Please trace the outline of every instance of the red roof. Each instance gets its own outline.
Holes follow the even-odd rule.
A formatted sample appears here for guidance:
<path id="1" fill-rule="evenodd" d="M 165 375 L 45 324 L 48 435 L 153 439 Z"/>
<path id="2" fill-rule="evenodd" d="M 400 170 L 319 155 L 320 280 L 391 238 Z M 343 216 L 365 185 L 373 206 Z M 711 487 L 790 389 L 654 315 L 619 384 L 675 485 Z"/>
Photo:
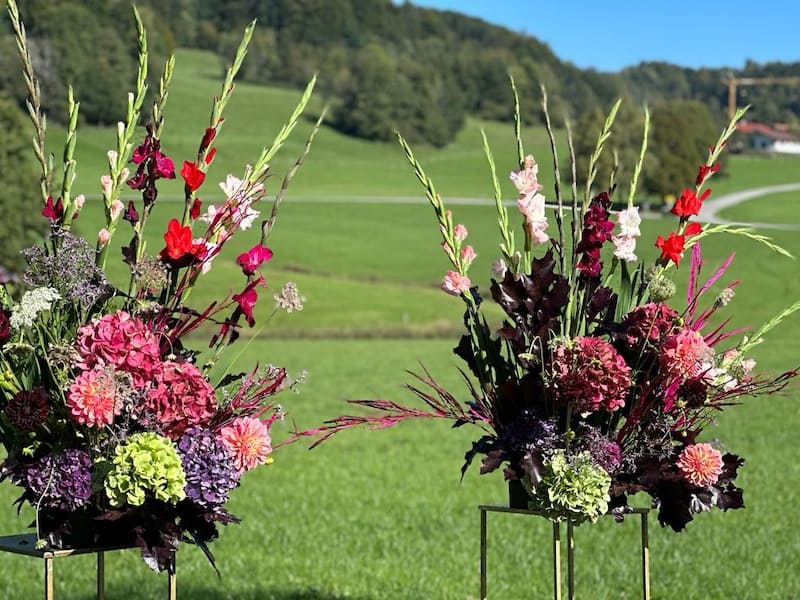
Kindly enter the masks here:
<path id="1" fill-rule="evenodd" d="M 800 141 L 800 138 L 787 132 L 778 130 L 768 124 L 755 122 L 739 122 L 736 127 L 737 131 L 747 135 L 754 134 L 761 135 L 772 139 L 776 141 Z"/>

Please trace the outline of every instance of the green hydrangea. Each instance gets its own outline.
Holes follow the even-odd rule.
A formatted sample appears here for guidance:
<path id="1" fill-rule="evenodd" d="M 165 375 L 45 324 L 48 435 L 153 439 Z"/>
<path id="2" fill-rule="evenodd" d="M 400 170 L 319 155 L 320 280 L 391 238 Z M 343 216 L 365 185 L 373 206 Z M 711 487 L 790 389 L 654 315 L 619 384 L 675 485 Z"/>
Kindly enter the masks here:
<path id="1" fill-rule="evenodd" d="M 117 506 L 128 505 L 139 506 L 144 503 L 148 493 L 155 499 L 175 504 L 184 498 L 186 481 L 180 458 L 172 441 L 155 433 L 147 432 L 132 435 L 124 445 L 120 445 L 116 449 L 111 468 L 105 479 L 105 491 L 112 505 Z"/>
<path id="2" fill-rule="evenodd" d="M 590 454 L 586 451 L 567 457 L 566 450 L 560 449 L 555 451 L 545 463 L 545 475 L 533 494 L 533 507 L 554 520 L 568 519 L 576 523 L 589 519 L 593 521 L 607 512 L 611 479 L 607 472 L 593 462 Z"/>

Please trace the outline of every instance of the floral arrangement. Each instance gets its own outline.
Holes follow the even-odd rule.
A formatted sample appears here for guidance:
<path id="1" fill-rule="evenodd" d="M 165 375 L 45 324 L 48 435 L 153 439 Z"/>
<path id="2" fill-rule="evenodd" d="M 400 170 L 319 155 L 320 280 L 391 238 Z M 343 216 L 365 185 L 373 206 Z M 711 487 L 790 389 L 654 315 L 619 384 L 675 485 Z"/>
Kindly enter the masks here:
<path id="1" fill-rule="evenodd" d="M 213 561 L 206 545 L 217 537 L 217 525 L 238 522 L 224 507 L 245 472 L 272 461 L 271 425 L 284 414 L 273 396 L 293 384 L 284 368 L 268 365 L 237 374 L 214 371 L 222 351 L 238 338 L 245 323 L 252 328 L 259 290 L 266 285 L 261 270 L 273 253 L 265 244 L 289 182 L 307 154 L 320 118 L 302 155 L 284 178 L 268 218 L 262 221 L 260 242 L 235 258 L 244 276 L 239 289 L 199 311 L 186 304 L 191 292 L 235 233 L 253 226 L 260 214 L 256 207 L 265 197 L 264 181 L 271 173 L 268 163 L 295 127 L 315 87 L 312 79 L 289 121 L 241 178 L 228 175 L 222 185 L 223 201 L 204 206 L 198 195 L 214 157 L 225 109 L 255 24 L 249 26 L 213 105 L 209 124 L 200 137 L 198 152 L 177 171 L 163 144 L 164 113 L 174 61 L 169 59 L 153 104 L 152 119 L 140 133 L 147 74 L 147 37 L 137 12 L 139 67 L 136 91 L 130 94 L 126 120 L 118 124 L 116 147 L 108 152 L 109 173 L 100 178 L 105 224 L 92 242 L 76 234 L 71 226 L 91 202 L 70 193 L 76 165 L 73 155 L 79 106 L 69 93 L 70 112 L 61 186 L 54 188 L 52 167 L 45 157 L 45 122 L 24 28 L 14 1 L 7 0 L 29 93 L 28 107 L 36 132 L 34 147 L 41 166 L 42 215 L 49 223 L 49 234 L 42 244 L 24 251 L 28 266 L 19 284 L 0 287 L 0 438 L 6 453 L 0 473 L 23 490 L 19 503 L 30 502 L 35 508 L 39 543 L 59 547 L 83 532 L 84 543 L 124 542 L 141 545 L 143 559 L 155 570 L 167 569 L 181 540 L 197 543 Z M 184 180 L 182 213 L 169 221 L 160 251 L 149 253 L 143 233 L 158 196 L 159 182 L 180 177 Z M 122 246 L 122 258 L 129 273 L 127 290 L 110 285 L 105 270 L 112 239 L 120 226 L 129 230 L 130 242 Z M 287 310 L 303 308 L 295 286 L 291 283 L 274 297 Z M 206 331 L 212 339 L 204 351 L 190 347 Z"/>
<path id="2" fill-rule="evenodd" d="M 436 382 L 429 372 L 417 376 L 420 384 L 407 386 L 427 407 L 422 409 L 385 400 L 358 400 L 353 403 L 379 410 L 372 414 L 339 417 L 308 433 L 323 441 L 339 431 L 358 425 L 383 428 L 411 418 L 442 418 L 479 427 L 484 433 L 466 453 L 462 476 L 475 456 L 482 455 L 481 474 L 503 468 L 513 500 L 522 493 L 522 506 L 554 519 L 580 523 L 610 512 L 620 517 L 630 510 L 629 497 L 642 491 L 650 495 L 661 523 L 679 531 L 700 511 L 743 507 L 742 490 L 736 486 L 736 475 L 744 460 L 715 443 L 701 441 L 702 433 L 720 411 L 747 396 L 779 392 L 798 371 L 772 376 L 756 373 L 749 352 L 771 328 L 800 308 L 798 301 L 747 338 L 716 314 L 733 297 L 736 280 L 712 292 L 733 258 L 728 259 L 706 280 L 701 279 L 701 239 L 724 232 L 748 237 L 785 253 L 767 239 L 740 227 L 702 224 L 695 219 L 710 191 L 705 185 L 719 169 L 719 155 L 746 109 L 740 110 L 709 151 L 707 161 L 699 167 L 694 186 L 683 190 L 670 210 L 679 219 L 673 231 L 654 240 L 660 254 L 650 266 L 637 259 L 636 246 L 641 234 L 635 191 L 646 152 L 649 118 L 645 112 L 643 143 L 626 204 L 612 210 L 613 178 L 605 192 L 593 193 L 597 162 L 611 133 L 619 102 L 608 115 L 592 156 L 583 199 L 579 201 L 572 157 L 572 201 L 565 204 L 558 182 L 553 213 L 547 213 L 535 159 L 524 153 L 517 101 L 516 133 L 519 164 L 509 175 L 516 189 L 522 244 L 515 243 L 515 229 L 502 198 L 492 153 L 484 144 L 493 179 L 501 242 L 499 259 L 493 264 L 490 296 L 502 310 L 502 322 L 493 327 L 484 312 L 485 302 L 468 273 L 477 251 L 469 244 L 467 227 L 456 222 L 403 138 L 399 140 L 436 214 L 444 253 L 452 266 L 441 282 L 442 291 L 463 299 L 465 332 L 454 351 L 466 364 L 467 401 L 462 402 Z M 689 282 L 685 303 L 673 298 L 677 289 L 669 274 L 685 266 L 688 253 Z M 544 94 L 543 106 L 552 149 L 556 183 L 560 180 L 557 152 Z"/>

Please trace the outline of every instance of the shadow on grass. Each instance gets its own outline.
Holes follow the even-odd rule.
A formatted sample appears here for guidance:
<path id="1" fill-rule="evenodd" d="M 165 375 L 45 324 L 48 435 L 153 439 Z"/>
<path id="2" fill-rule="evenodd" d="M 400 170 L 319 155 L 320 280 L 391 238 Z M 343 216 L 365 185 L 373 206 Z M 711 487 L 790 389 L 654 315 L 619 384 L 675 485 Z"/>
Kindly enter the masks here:
<path id="1" fill-rule="evenodd" d="M 254 589 L 238 591 L 234 596 L 228 596 L 218 588 L 197 587 L 190 584 L 183 584 L 179 577 L 178 586 L 179 596 L 196 600 L 217 600 L 221 598 L 234 597 L 238 600 L 370 600 L 376 600 L 379 596 L 359 596 L 343 595 L 310 589 L 294 589 L 282 587 L 271 587 L 267 586 Z"/>

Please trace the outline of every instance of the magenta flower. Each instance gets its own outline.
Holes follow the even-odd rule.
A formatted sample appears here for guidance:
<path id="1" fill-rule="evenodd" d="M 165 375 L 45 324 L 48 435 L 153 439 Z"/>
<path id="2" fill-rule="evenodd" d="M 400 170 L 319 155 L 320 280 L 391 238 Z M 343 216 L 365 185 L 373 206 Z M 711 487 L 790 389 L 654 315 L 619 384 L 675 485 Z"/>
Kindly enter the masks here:
<path id="1" fill-rule="evenodd" d="M 264 262 L 270 260 L 273 256 L 272 250 L 264 246 L 257 244 L 246 252 L 241 254 L 237 257 L 236 261 L 241 267 L 244 274 L 248 276 L 252 275 L 260 266 Z"/>
<path id="2" fill-rule="evenodd" d="M 86 371 L 97 366 L 108 366 L 130 374 L 136 387 L 142 386 L 151 381 L 155 371 L 160 368 L 160 349 L 157 337 L 142 321 L 124 311 L 120 311 L 94 320 L 78 330 L 75 345 L 81 359 L 76 366 Z"/>
<path id="3" fill-rule="evenodd" d="M 245 317 L 251 328 L 255 323 L 253 312 L 257 301 L 257 293 L 255 290 L 255 286 L 261 283 L 264 279 L 260 278 L 251 282 L 250 282 L 246 288 L 239 294 L 232 295 L 232 299 L 238 304 L 238 308 Z"/>

